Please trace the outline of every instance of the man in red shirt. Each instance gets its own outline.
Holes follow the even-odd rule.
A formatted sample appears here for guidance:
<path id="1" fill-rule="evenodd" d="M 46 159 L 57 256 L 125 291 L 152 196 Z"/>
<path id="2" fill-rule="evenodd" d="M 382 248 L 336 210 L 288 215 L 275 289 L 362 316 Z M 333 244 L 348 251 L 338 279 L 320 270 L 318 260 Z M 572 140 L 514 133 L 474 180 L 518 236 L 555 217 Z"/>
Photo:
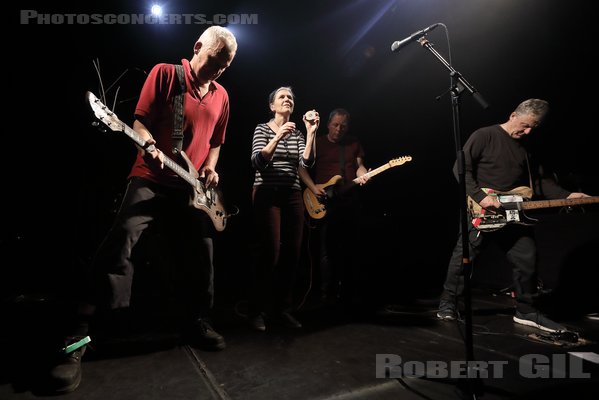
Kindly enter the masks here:
<path id="1" fill-rule="evenodd" d="M 199 173 L 199 178 L 207 188 L 216 186 L 220 180 L 216 168 L 221 145 L 224 141 L 229 114 L 229 100 L 227 92 L 216 80 L 231 63 L 237 50 L 236 39 L 230 31 L 220 26 L 212 26 L 204 31 L 194 45 L 192 60 L 182 59 L 182 70 L 171 64 L 158 64 L 151 70 L 143 86 L 135 112 L 134 131 L 147 143 L 139 152 L 129 175 L 129 182 L 120 209 L 113 226 L 102 243 L 93 261 L 90 276 L 78 306 L 76 322 L 65 342 L 65 350 L 56 366 L 50 372 L 57 392 L 68 392 L 77 389 L 81 379 L 81 361 L 88 338 L 89 323 L 98 306 L 108 306 L 111 310 L 129 307 L 134 268 L 131 258 L 132 251 L 145 229 L 157 223 L 175 228 L 166 232 L 165 237 L 177 237 L 177 260 L 182 260 L 175 268 L 186 273 L 187 294 L 190 322 L 186 332 L 193 343 L 210 350 L 221 350 L 225 348 L 225 339 L 212 328 L 209 317 L 213 304 L 213 252 L 211 235 L 213 227 L 207 213 L 193 207 L 190 201 L 191 184 L 165 166 L 164 152 L 178 161 L 182 150 L 190 174 Z"/>

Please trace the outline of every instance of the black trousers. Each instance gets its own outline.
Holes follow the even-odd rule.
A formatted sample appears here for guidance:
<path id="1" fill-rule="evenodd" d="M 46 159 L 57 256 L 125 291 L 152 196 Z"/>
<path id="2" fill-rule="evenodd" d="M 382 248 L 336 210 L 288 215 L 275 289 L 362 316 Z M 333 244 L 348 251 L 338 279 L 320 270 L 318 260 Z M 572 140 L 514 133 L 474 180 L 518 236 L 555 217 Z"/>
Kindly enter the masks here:
<path id="1" fill-rule="evenodd" d="M 326 216 L 319 224 L 317 228 L 319 243 L 320 287 L 322 295 L 333 296 L 338 296 L 349 302 L 356 301 L 365 296 L 365 284 L 360 270 L 362 265 L 358 250 L 362 243 L 361 238 L 362 230 L 359 205 L 356 201 L 350 202 L 349 200 L 345 203 L 339 204 L 335 207 L 330 207 Z"/>
<path id="2" fill-rule="evenodd" d="M 470 225 L 469 236 L 469 252 L 471 263 L 474 267 L 474 260 L 491 242 L 495 242 L 505 255 L 512 267 L 512 275 L 518 312 L 527 313 L 534 312 L 536 308 L 532 306 L 533 295 L 536 291 L 536 267 L 537 255 L 533 227 L 521 225 L 508 225 L 497 231 L 489 232 L 478 231 Z M 460 234 L 449 262 L 447 275 L 441 300 L 453 301 L 463 293 L 464 278 L 462 260 L 462 239 Z"/>
<path id="3" fill-rule="evenodd" d="M 134 269 L 132 253 L 142 234 L 152 225 L 156 223 L 167 229 L 163 236 L 169 240 L 169 244 L 175 243 L 176 257 L 167 258 L 174 264 L 168 266 L 186 277 L 181 280 L 187 287 L 177 289 L 185 292 L 182 297 L 188 301 L 189 312 L 197 316 L 207 316 L 212 308 L 214 296 L 212 227 L 206 213 L 190 205 L 190 194 L 188 190 L 165 187 L 141 178 L 132 178 L 129 183 L 114 224 L 101 244 L 93 260 L 84 301 L 97 306 L 107 306 L 112 309 L 130 306 Z"/>

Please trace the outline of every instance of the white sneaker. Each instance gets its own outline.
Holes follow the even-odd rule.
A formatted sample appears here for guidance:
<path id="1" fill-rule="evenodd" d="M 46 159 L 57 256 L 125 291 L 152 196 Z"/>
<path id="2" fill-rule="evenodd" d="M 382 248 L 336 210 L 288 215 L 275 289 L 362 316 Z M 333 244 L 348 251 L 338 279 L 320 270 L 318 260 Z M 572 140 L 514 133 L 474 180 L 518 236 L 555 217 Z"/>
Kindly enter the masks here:
<path id="1" fill-rule="evenodd" d="M 567 329 L 563 326 L 553 321 L 545 316 L 539 312 L 523 313 L 517 311 L 513 318 L 514 322 L 524 325 L 535 327 L 548 332 L 553 332 L 566 331 Z"/>

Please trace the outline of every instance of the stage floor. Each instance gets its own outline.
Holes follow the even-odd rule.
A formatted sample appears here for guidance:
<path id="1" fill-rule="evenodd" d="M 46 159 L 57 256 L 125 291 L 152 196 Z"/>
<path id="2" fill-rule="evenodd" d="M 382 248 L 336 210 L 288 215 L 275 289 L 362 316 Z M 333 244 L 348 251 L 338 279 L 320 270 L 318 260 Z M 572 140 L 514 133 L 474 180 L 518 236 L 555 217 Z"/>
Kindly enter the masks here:
<path id="1" fill-rule="evenodd" d="M 309 303 L 296 314 L 305 326 L 297 331 L 267 324 L 267 332 L 251 331 L 243 317 L 243 303 L 222 311 L 215 320 L 215 327 L 226 338 L 227 348 L 220 352 L 209 352 L 182 344 L 177 333 L 166 324 L 147 320 L 130 331 L 97 340 L 83 358 L 83 379 L 77 391 L 56 397 L 74 399 L 244 399 L 443 399 L 460 398 L 472 391 L 486 399 L 533 399 L 565 397 L 594 398 L 599 391 L 599 365 L 579 357 L 599 357 L 599 322 L 584 315 L 558 319 L 568 328 L 579 333 L 579 342 L 558 341 L 554 343 L 543 342 L 539 330 L 515 324 L 512 320 L 513 300 L 506 295 L 475 291 L 473 295 L 473 351 L 480 379 L 466 379 L 465 321 L 444 322 L 436 318 L 436 299 L 416 300 L 408 304 L 389 305 L 364 314 L 336 306 L 321 306 Z M 52 323 L 52 312 L 47 299 L 23 297 L 3 307 L 2 361 L 0 399 L 31 399 L 49 396 L 44 380 L 50 359 L 48 334 L 57 328 Z"/>

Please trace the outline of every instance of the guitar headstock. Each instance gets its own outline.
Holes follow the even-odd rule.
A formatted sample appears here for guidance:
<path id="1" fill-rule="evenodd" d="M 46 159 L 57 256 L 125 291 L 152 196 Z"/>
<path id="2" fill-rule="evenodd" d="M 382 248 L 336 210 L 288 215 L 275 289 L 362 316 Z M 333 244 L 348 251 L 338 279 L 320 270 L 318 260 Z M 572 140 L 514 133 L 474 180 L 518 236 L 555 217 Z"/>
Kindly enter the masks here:
<path id="1" fill-rule="evenodd" d="M 394 167 L 402 165 L 412 160 L 412 157 L 410 156 L 401 156 L 403 157 L 396 158 L 389 161 L 389 165 L 392 167 Z"/>
<path id="2" fill-rule="evenodd" d="M 105 126 L 109 129 L 113 131 L 123 131 L 126 125 L 106 106 L 91 92 L 89 90 L 86 94 L 86 98 L 96 118 Z"/>

